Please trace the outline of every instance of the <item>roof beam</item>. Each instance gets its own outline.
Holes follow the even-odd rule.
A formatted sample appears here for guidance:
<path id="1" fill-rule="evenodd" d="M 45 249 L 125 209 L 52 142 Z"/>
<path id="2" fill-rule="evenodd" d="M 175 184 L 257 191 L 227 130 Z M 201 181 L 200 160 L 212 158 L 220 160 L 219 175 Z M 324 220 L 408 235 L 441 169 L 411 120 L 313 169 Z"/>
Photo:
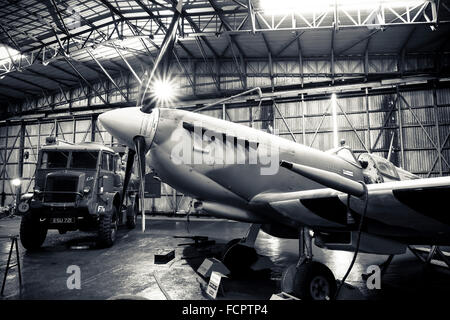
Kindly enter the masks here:
<path id="1" fill-rule="evenodd" d="M 334 57 L 335 51 L 335 36 L 336 30 L 334 29 L 332 29 L 330 51 L 330 67 L 331 65 L 330 71 L 332 80 L 332 84 L 334 84 L 335 70 L 335 55 Z"/>
<path id="2" fill-rule="evenodd" d="M 88 49 L 87 50 L 87 51 L 89 55 L 97 64 L 101 69 L 103 72 L 114 86 L 125 99 L 128 103 L 129 101 L 129 100 L 127 96 L 123 93 L 121 89 L 114 80 L 109 73 L 98 60 L 92 52 Z"/>
<path id="3" fill-rule="evenodd" d="M 247 5 L 242 2 L 238 0 L 232 0 L 233 2 L 246 9 L 248 8 Z"/>
<path id="4" fill-rule="evenodd" d="M 202 31 L 193 20 L 189 14 L 186 11 L 185 7 L 183 7 L 182 10 L 182 17 L 184 17 L 188 22 L 192 29 L 197 33 L 202 33 Z M 214 56 L 214 58 L 218 58 L 219 57 L 213 46 L 210 43 L 205 36 L 195 36 L 200 38 L 207 46 Z M 175 8 L 176 3 L 172 0 L 168 0 Z"/>
<path id="5" fill-rule="evenodd" d="M 261 33 L 263 39 L 263 43 L 264 42 L 269 55 L 272 55 L 272 51 L 269 44 L 268 39 L 267 41 L 266 37 L 264 33 Z M 258 28 L 261 28 L 259 21 L 256 18 L 256 23 L 258 24 Z"/>
<path id="6" fill-rule="evenodd" d="M 404 18 L 402 17 L 408 13 L 406 12 L 393 19 L 382 29 L 378 29 L 374 31 L 371 32 L 368 36 L 356 41 L 352 44 L 346 48 L 340 51 L 338 54 L 339 55 L 345 52 L 354 47 L 360 43 L 368 39 L 371 39 L 373 36 L 381 31 L 383 31 L 392 26 L 390 24 L 394 23 L 398 20 L 402 18 Z"/>
<path id="7" fill-rule="evenodd" d="M 215 1 L 216 0 L 208 0 L 217 15 L 227 31 L 231 31 L 233 29 L 222 13 L 222 9 L 218 7 Z"/>
<path id="8" fill-rule="evenodd" d="M 256 17 L 252 1 L 250 0 L 248 0 L 248 5 L 247 7 L 248 11 L 248 15 L 250 18 L 251 26 L 251 30 L 252 34 L 255 34 L 255 30 L 256 28 L 255 24 L 256 20 Z M 259 23 L 258 24 L 259 26 Z M 259 27 L 260 29 L 260 26 Z"/>
<path id="9" fill-rule="evenodd" d="M 150 16 L 150 18 L 154 20 L 158 25 L 158 26 L 164 30 L 164 33 L 166 33 L 168 29 L 164 23 L 155 15 L 154 14 L 141 0 L 132 0 L 135 2 Z M 192 53 L 190 52 L 180 40 L 177 40 L 176 43 L 191 57 L 193 57 Z"/>
<path id="10" fill-rule="evenodd" d="M 16 42 L 5 27 L 0 23 L 0 27 L 7 36 L 9 40 L 10 40 L 14 47 L 14 48 L 20 52 L 21 52 L 21 49 L 17 42 Z"/>
<path id="11" fill-rule="evenodd" d="M 210 64 L 210 63 L 207 58 L 206 53 L 200 40 L 197 36 L 195 39 L 198 46 L 201 54 L 205 63 L 210 70 L 212 78 L 215 84 L 216 90 L 218 92 L 220 92 L 220 84 L 214 73 L 213 69 Z M 215 59 L 214 62 L 216 63 Z"/>
<path id="12" fill-rule="evenodd" d="M 80 72 L 70 61 L 67 57 L 64 57 L 65 60 L 69 65 L 78 75 L 88 86 L 91 90 L 95 92 L 95 93 L 99 98 L 105 105 L 109 105 L 109 104 L 102 96 L 93 86 Z"/>
<path id="13" fill-rule="evenodd" d="M 241 51 L 238 46 L 237 46 L 233 40 L 232 35 L 228 34 L 227 33 L 227 37 L 229 41 L 229 47 L 231 48 L 232 56 L 234 60 L 237 69 L 239 73 L 241 83 L 244 89 L 246 89 L 246 81 L 244 65 L 244 57 Z M 236 46 L 239 56 L 240 60 L 240 64 L 237 58 L 234 48 Z"/>
<path id="14" fill-rule="evenodd" d="M 398 72 L 399 70 L 400 74 L 403 74 L 405 70 L 405 65 L 406 49 L 409 42 L 416 30 L 416 26 L 414 26 L 407 36 L 400 48 L 398 55 Z"/>
<path id="15" fill-rule="evenodd" d="M 173 8 L 168 7 L 163 4 L 158 2 L 159 1 L 153 0 L 148 0 L 152 3 L 157 6 L 159 6 L 167 10 L 172 10 Z"/>
<path id="16" fill-rule="evenodd" d="M 121 11 L 116 8 L 112 5 L 106 0 L 98 0 L 102 3 L 113 13 L 119 16 L 123 22 L 124 21 L 126 23 L 130 30 L 134 35 L 139 34 L 137 35 L 141 34 L 137 27 L 127 20 L 127 18 L 123 15 Z M 142 45 L 146 50 L 151 57 L 153 55 L 148 47 L 142 39 L 140 39 L 140 41 Z M 113 20 L 114 20 L 114 16 L 112 15 Z"/>
<path id="17" fill-rule="evenodd" d="M 24 11 L 28 14 L 37 18 L 39 22 L 40 22 L 47 26 L 52 31 L 62 50 L 65 51 L 58 34 L 56 27 L 60 28 L 57 24 L 53 24 L 45 18 L 43 17 L 38 13 L 33 12 L 29 10 L 18 2 L 16 1 L 8 1 L 12 4 Z M 70 35 L 67 30 L 61 29 L 60 29 L 64 34 L 69 35 Z M 69 46 L 69 41 L 67 44 L 67 49 Z"/>
<path id="18" fill-rule="evenodd" d="M 292 39 L 287 42 L 279 51 L 274 54 L 274 57 L 277 57 L 281 55 L 281 53 L 282 53 L 295 42 L 297 41 L 297 39 L 301 37 L 305 32 L 306 31 L 301 31 L 303 32 L 296 32 L 296 36 Z"/>
<path id="19" fill-rule="evenodd" d="M 304 75 L 303 58 L 302 49 L 300 37 L 297 37 L 297 43 L 298 55 L 299 69 L 301 80 L 301 86 L 303 89 L 304 83 Z"/>
<path id="20" fill-rule="evenodd" d="M 368 38 L 366 43 L 364 53 L 364 64 L 363 62 L 364 68 L 364 73 L 367 80 L 367 78 L 369 74 L 369 52 L 370 38 Z"/>
<path id="21" fill-rule="evenodd" d="M 57 15 L 58 16 L 61 23 L 63 27 L 64 32 L 65 30 L 66 35 L 70 35 L 70 33 L 66 25 L 59 9 L 55 2 L 55 0 L 50 0 L 52 4 L 56 11 Z"/>

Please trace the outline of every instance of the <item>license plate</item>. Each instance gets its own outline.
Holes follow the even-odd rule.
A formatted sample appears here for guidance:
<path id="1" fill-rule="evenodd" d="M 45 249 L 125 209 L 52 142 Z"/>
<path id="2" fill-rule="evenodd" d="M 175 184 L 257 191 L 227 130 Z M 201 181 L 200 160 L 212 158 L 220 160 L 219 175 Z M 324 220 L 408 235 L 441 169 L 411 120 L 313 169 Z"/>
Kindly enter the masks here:
<path id="1" fill-rule="evenodd" d="M 73 217 L 65 217 L 61 218 L 51 218 L 51 223 L 56 224 L 70 224 L 75 223 L 75 218 Z"/>

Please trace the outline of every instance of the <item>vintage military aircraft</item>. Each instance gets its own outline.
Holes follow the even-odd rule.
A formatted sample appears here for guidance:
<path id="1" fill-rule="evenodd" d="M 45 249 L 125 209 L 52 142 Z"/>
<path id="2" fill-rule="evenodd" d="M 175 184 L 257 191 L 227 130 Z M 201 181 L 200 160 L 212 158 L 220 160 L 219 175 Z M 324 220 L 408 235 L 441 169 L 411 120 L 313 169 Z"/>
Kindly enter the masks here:
<path id="1" fill-rule="evenodd" d="M 300 239 L 300 256 L 291 278 L 290 288 L 303 299 L 320 299 L 333 298 L 337 288 L 333 273 L 325 266 L 312 259 L 312 238 L 319 247 L 337 250 L 361 252 L 392 255 L 404 253 L 408 245 L 450 245 L 450 216 L 446 203 L 450 195 L 450 177 L 423 179 L 395 166 L 386 159 L 367 153 L 360 154 L 357 159 L 349 148 L 344 146 L 325 152 L 308 147 L 256 129 L 193 112 L 162 107 L 141 97 L 136 107 L 111 110 L 99 116 L 99 120 L 107 131 L 130 148 L 127 165 L 126 180 L 130 175 L 136 151 L 142 178 L 147 164 L 163 182 L 196 199 L 194 207 L 213 216 L 252 223 L 254 227 L 248 237 L 230 242 L 224 255 L 224 262 L 234 271 L 240 266 L 244 268 L 251 264 L 254 255 L 249 252 L 259 228 L 272 236 Z M 163 60 L 168 44 L 174 41 L 177 20 L 181 12 L 180 2 L 147 83 L 159 72 L 158 61 Z"/>

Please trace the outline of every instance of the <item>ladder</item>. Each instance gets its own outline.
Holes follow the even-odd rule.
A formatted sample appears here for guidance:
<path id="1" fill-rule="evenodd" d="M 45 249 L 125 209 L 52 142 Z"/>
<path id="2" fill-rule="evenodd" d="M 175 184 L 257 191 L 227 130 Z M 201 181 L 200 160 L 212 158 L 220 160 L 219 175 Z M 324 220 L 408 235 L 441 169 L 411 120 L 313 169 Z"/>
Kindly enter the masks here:
<path id="1" fill-rule="evenodd" d="M 8 255 L 8 257 L 7 262 L 5 266 L 4 276 L 3 279 L 0 295 L 3 296 L 6 283 L 9 270 L 15 267 L 17 267 L 19 279 L 19 290 L 23 289 L 22 288 L 22 280 L 20 260 L 18 245 L 18 235 L 10 235 L 8 236 L 0 236 L 0 240 L 10 240 L 11 242 L 9 252 L 3 254 Z M 14 249 L 16 252 L 16 262 L 12 264 L 11 260 L 13 253 Z"/>

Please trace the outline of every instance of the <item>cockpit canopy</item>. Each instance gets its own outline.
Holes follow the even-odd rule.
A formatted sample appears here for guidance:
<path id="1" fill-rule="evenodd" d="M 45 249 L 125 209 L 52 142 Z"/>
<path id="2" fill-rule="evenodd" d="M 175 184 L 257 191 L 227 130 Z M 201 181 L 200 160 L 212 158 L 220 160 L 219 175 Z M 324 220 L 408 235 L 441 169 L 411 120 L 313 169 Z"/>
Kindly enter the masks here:
<path id="1" fill-rule="evenodd" d="M 331 154 L 333 154 L 363 170 L 364 179 L 366 183 L 377 183 L 402 180 L 418 179 L 419 177 L 407 171 L 397 167 L 388 160 L 375 154 L 363 153 L 356 158 L 352 150 L 347 146 L 342 146 L 326 151 Z"/>
<path id="2" fill-rule="evenodd" d="M 340 146 L 342 147 L 335 148 L 327 151 L 328 153 L 333 154 L 354 165 L 360 168 L 362 168 L 360 164 L 357 160 L 352 150 L 347 146 Z"/>

